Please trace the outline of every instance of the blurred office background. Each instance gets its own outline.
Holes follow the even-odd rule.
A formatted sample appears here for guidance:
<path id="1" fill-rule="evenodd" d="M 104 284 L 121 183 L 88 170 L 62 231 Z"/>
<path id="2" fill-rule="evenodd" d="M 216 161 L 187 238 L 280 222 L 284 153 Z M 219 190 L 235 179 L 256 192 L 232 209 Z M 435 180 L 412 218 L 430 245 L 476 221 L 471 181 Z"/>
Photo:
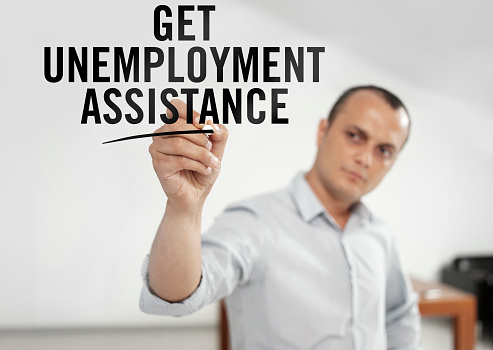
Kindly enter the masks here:
<path id="1" fill-rule="evenodd" d="M 145 124 L 81 125 L 80 120 L 86 88 L 94 87 L 101 93 L 108 87 L 131 88 L 194 87 L 192 83 L 168 84 L 164 78 L 148 83 L 47 83 L 43 76 L 43 47 L 122 46 L 175 46 L 182 56 L 190 46 L 325 46 L 320 65 L 321 82 L 265 84 L 245 83 L 241 87 L 289 87 L 289 96 L 281 116 L 290 118 L 290 125 L 254 124 L 229 125 L 230 137 L 220 177 L 208 201 L 203 218 L 205 230 L 228 203 L 287 185 L 299 170 L 308 170 L 314 160 L 316 127 L 340 93 L 349 86 L 369 83 L 386 87 L 402 98 L 410 111 L 413 125 L 410 140 L 382 185 L 364 201 L 395 229 L 406 267 L 413 276 L 426 280 L 439 280 L 441 268 L 458 255 L 493 255 L 493 238 L 491 225 L 493 162 L 493 88 L 493 43 L 492 4 L 487 1 L 400 1 L 382 0 L 360 1 L 285 1 L 275 0 L 213 1 L 201 3 L 217 5 L 211 17 L 211 41 L 159 43 L 153 36 L 153 10 L 160 2 L 98 1 L 53 1 L 6 2 L 0 14 L 2 53 L 0 58 L 2 123 L 0 142 L 2 165 L 0 188 L 0 280 L 0 348 L 5 349 L 134 349 L 142 347 L 149 349 L 217 349 L 218 305 L 212 305 L 191 316 L 176 319 L 142 314 L 138 307 L 141 284 L 140 265 L 149 250 L 166 202 L 148 155 L 149 138 L 102 146 L 104 140 L 153 131 L 159 126 Z M 423 342 L 427 349 L 452 349 L 452 333 L 449 319 L 423 319 Z M 216 84 L 214 65 L 209 61 L 210 72 L 204 86 L 218 88 L 240 86 L 234 83 Z M 493 349 L 491 343 L 479 340 L 477 349 Z M 179 3 L 175 0 L 166 2 L 174 11 Z M 200 21 L 190 30 L 199 35 Z M 184 61 L 176 67 L 184 70 Z"/>

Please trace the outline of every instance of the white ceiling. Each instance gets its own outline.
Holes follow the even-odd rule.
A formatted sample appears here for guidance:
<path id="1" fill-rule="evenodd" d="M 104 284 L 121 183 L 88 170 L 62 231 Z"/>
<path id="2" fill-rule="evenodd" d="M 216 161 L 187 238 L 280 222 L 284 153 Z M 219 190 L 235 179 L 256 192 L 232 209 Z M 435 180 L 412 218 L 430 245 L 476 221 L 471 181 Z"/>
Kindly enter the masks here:
<path id="1" fill-rule="evenodd" d="M 394 74 L 398 78 L 405 79 L 416 86 L 461 100 L 477 109 L 485 110 L 490 116 L 493 106 L 493 1 L 446 1 L 442 0 L 428 1 L 424 0 L 410 1 L 382 0 L 365 1 L 361 0 L 325 1 L 244 0 L 244 2 L 266 11 L 270 15 L 288 21 L 299 29 L 328 39 L 347 50 Z"/>

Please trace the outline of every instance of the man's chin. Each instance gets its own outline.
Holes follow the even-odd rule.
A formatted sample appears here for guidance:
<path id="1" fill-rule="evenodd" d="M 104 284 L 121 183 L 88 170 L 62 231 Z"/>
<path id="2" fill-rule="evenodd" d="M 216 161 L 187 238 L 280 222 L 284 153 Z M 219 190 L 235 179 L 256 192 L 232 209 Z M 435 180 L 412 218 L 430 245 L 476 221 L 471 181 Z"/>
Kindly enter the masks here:
<path id="1" fill-rule="evenodd" d="M 345 186 L 341 186 L 339 189 L 340 197 L 344 198 L 345 201 L 353 203 L 359 201 L 360 199 L 364 194 L 365 193 L 363 189 L 358 186 L 352 185 L 354 186 L 348 186 L 346 183 Z"/>

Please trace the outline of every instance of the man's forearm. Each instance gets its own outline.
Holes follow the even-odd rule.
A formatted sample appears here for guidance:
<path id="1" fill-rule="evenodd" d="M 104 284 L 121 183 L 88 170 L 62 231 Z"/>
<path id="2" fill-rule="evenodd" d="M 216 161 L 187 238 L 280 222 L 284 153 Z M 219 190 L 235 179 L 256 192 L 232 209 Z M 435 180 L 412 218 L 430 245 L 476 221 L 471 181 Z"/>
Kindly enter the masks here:
<path id="1" fill-rule="evenodd" d="M 178 302 L 190 296 L 198 286 L 201 276 L 201 218 L 203 203 L 198 203 L 195 207 L 181 208 L 168 202 L 164 216 L 155 237 L 151 250 L 149 261 L 149 284 L 153 293 L 165 300 L 171 302 Z"/>

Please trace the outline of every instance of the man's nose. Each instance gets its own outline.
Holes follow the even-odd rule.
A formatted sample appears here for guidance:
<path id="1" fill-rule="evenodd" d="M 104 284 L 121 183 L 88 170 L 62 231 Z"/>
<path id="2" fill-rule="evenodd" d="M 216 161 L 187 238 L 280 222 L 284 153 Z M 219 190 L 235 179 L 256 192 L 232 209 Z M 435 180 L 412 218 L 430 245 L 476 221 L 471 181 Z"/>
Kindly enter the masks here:
<path id="1" fill-rule="evenodd" d="M 356 163 L 368 169 L 371 165 L 373 160 L 373 153 L 371 149 L 367 148 L 363 148 L 359 150 L 359 151 L 356 155 Z"/>

